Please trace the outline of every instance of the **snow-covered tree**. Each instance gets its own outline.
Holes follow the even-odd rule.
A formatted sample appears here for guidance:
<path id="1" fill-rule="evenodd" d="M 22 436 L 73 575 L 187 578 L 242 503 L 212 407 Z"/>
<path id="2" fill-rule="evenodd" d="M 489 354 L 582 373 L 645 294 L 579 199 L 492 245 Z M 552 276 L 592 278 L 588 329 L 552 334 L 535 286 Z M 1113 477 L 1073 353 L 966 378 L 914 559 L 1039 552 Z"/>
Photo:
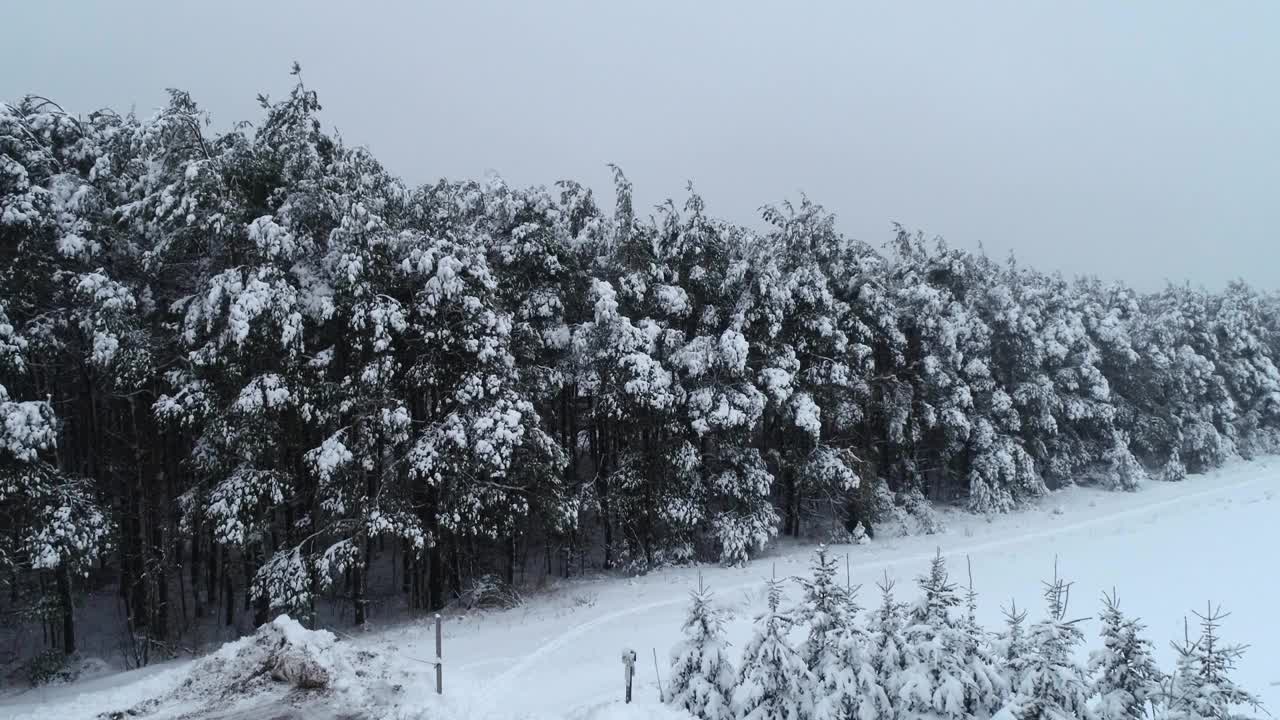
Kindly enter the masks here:
<path id="1" fill-rule="evenodd" d="M 1024 624 L 1027 617 L 1027 612 L 1018 610 L 1016 603 L 1011 603 L 1008 608 L 1002 608 L 1005 619 L 1005 630 L 999 634 L 995 647 L 997 659 L 1006 688 L 1013 692 L 1020 687 L 1030 660 L 1032 650 Z"/>
<path id="2" fill-rule="evenodd" d="M 788 636 L 795 622 L 792 615 L 782 610 L 782 582 L 773 577 L 767 584 L 767 609 L 756 618 L 752 637 L 744 648 L 732 701 L 736 717 L 746 720 L 806 720 L 812 716 L 813 702 L 810 692 L 813 685 L 810 673 L 802 657 L 790 644 Z"/>
<path id="3" fill-rule="evenodd" d="M 670 687 L 664 700 L 668 703 L 687 710 L 693 715 L 704 720 L 728 720 L 733 717 L 732 696 L 735 680 L 735 672 L 727 653 L 728 645 L 724 639 L 723 620 L 720 610 L 712 605 L 713 597 L 711 591 L 703 586 L 700 576 L 698 589 L 691 593 L 691 603 L 682 630 L 686 637 L 671 650 Z"/>
<path id="4" fill-rule="evenodd" d="M 807 628 L 807 638 L 799 650 L 809 670 L 812 686 L 808 690 L 813 700 L 813 718 L 823 720 L 878 717 L 890 708 L 889 699 L 881 687 L 869 654 L 869 636 L 858 620 L 859 609 L 854 598 L 855 588 L 841 586 L 837 580 L 838 565 L 825 546 L 820 546 L 813 556 L 811 566 L 812 578 L 801 577 L 802 598 L 794 613 L 797 624 Z"/>
<path id="5" fill-rule="evenodd" d="M 1054 579 L 1045 583 L 1046 617 L 1032 625 L 1028 637 L 1030 653 L 1026 665 L 1009 701 L 995 716 L 1001 720 L 1065 720 L 1069 718 L 1093 719 L 1094 715 L 1089 703 L 1090 691 L 1085 667 L 1075 659 L 1075 652 L 1085 639 L 1078 625 L 1080 619 L 1066 620 L 1070 584 L 1059 578 L 1055 568 Z"/>
<path id="6" fill-rule="evenodd" d="M 912 611 L 905 633 L 906 665 L 898 695 L 898 718 L 957 718 L 988 717 L 1003 704 L 1004 684 L 994 659 L 988 651 L 974 619 L 956 612 L 962 602 L 955 585 L 949 579 L 941 553 L 932 561 L 929 573 L 917 579 L 922 596 Z M 970 593 L 968 610 L 971 614 L 975 597 Z"/>
<path id="7" fill-rule="evenodd" d="M 1194 640 L 1187 636 L 1181 644 L 1173 644 L 1177 654 L 1177 667 L 1166 683 L 1162 696 L 1159 717 L 1163 720 L 1233 720 L 1251 717 L 1241 713 L 1242 708 L 1261 712 L 1262 707 L 1258 698 L 1237 684 L 1230 676 L 1244 650 L 1243 646 L 1224 643 L 1217 632 L 1227 614 L 1210 605 L 1205 614 L 1194 613 L 1200 622 L 1200 635 Z"/>
<path id="8" fill-rule="evenodd" d="M 1152 644 L 1143 636 L 1144 626 L 1137 620 L 1126 616 L 1120 611 L 1118 599 L 1114 593 L 1104 595 L 1104 610 L 1101 616 L 1103 647 L 1091 653 L 1089 667 L 1092 680 L 1091 689 L 1095 697 L 1095 714 L 1098 720 L 1137 720 L 1151 716 L 1153 702 L 1157 702 L 1163 677 L 1154 660 Z"/>
<path id="9" fill-rule="evenodd" d="M 810 569 L 812 577 L 799 577 L 798 581 L 802 589 L 801 601 L 792 612 L 795 623 L 807 629 L 807 638 L 800 651 L 807 666 L 811 671 L 815 671 L 822 658 L 840 635 L 851 627 L 858 611 L 849 589 L 841 586 L 837 581 L 838 564 L 826 546 L 819 546 L 812 556 Z"/>
<path id="10" fill-rule="evenodd" d="M 999 710 L 1008 698 L 1011 687 L 1005 676 L 1000 650 L 992 641 L 991 635 L 984 630 L 977 618 L 977 594 L 973 584 L 972 571 L 970 567 L 968 588 L 964 594 L 964 614 L 958 625 L 959 655 L 966 687 L 965 705 L 968 713 L 976 717 L 989 717 Z"/>
<path id="11" fill-rule="evenodd" d="M 0 105 L 0 518 L 0 562 L 15 615 L 47 622 L 45 638 L 57 649 L 71 654 L 77 647 L 74 617 L 75 599 L 87 569 L 99 559 L 113 528 L 103 502 L 105 490 L 125 475 L 112 462 L 129 442 L 145 443 L 136 427 L 117 428 L 119 414 L 129 412 L 153 371 L 148 339 L 141 328 L 138 286 L 127 273 L 136 269 L 133 244 L 118 235 L 110 216 L 122 193 L 111 153 L 119 151 L 121 163 L 131 157 L 124 138 L 134 129 L 129 121 L 106 111 L 76 118 L 48 99 L 30 96 L 14 105 Z M 118 429 L 119 443 L 104 435 Z"/>
<path id="12" fill-rule="evenodd" d="M 870 663 L 875 672 L 876 683 L 887 699 L 894 713 L 885 717 L 897 717 L 902 710 L 900 692 L 905 681 L 905 672 L 911 660 L 905 636 L 907 606 L 897 601 L 894 595 L 894 583 L 886 573 L 885 578 L 877 584 L 881 594 L 881 603 L 873 613 L 869 627 L 869 655 Z"/>

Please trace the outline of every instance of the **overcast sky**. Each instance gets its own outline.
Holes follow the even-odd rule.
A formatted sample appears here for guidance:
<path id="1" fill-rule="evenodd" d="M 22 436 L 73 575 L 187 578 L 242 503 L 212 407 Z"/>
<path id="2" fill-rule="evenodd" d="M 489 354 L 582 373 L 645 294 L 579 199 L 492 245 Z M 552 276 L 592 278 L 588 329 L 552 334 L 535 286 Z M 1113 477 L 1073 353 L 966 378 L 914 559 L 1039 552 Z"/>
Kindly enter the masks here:
<path id="1" fill-rule="evenodd" d="M 257 117 L 255 93 L 284 94 L 295 58 L 324 106 L 324 119 L 351 143 L 369 146 L 389 168 L 410 183 L 499 173 L 515 184 L 545 184 L 572 177 L 608 193 L 608 162 L 620 164 L 635 183 L 639 201 L 650 205 L 694 182 L 716 216 L 753 223 L 760 205 L 805 194 L 838 214 L 843 231 L 877 245 L 889 240 L 892 220 L 951 242 L 1072 275 L 1087 272 L 1154 290 L 1169 278 L 1217 287 L 1238 276 L 1264 288 L 1280 289 L 1280 2 L 776 2 L 416 2 L 169 2 L 25 2 L 6 9 L 0 34 L 0 100 L 36 91 L 78 112 L 108 106 L 151 114 L 169 87 L 187 88 L 220 124 Z"/>

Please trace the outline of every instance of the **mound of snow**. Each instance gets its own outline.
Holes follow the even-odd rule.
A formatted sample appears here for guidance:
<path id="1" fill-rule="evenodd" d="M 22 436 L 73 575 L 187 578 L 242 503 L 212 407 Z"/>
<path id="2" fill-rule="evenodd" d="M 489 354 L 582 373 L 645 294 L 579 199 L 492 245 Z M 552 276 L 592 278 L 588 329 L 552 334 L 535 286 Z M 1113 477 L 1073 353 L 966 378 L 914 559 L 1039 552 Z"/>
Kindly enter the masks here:
<path id="1" fill-rule="evenodd" d="M 283 615 L 258 629 L 255 634 L 227 644 L 213 654 L 194 664 L 188 677 L 175 692 L 186 696 L 219 697 L 250 694 L 273 683 L 283 683 L 301 690 L 320 690 L 332 688 L 336 682 L 356 675 L 358 666 L 368 664 L 375 656 L 365 651 L 352 651 L 340 644 L 333 633 L 322 630 L 309 630 L 290 617 Z"/>
<path id="2" fill-rule="evenodd" d="M 181 682 L 163 697 L 151 698 L 123 713 L 108 714 L 109 717 L 147 715 L 164 708 L 181 707 L 194 715 L 235 704 L 253 705 L 268 701 L 301 707 L 320 699 L 328 707 L 363 708 L 394 702 L 402 687 L 387 681 L 391 674 L 383 656 L 341 641 L 332 633 L 324 630 L 309 630 L 290 617 L 283 615 L 259 628 L 255 634 L 226 644 L 216 652 L 192 664 Z"/>

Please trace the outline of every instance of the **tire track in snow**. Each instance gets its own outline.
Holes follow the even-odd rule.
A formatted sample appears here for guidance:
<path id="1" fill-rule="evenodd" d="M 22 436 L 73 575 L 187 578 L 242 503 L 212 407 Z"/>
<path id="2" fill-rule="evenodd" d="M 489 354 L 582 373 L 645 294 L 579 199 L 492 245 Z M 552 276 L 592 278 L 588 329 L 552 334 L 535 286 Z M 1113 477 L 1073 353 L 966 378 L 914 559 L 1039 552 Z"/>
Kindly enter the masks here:
<path id="1" fill-rule="evenodd" d="M 1246 480 L 1207 489 L 1067 524 L 942 550 L 941 555 L 945 558 L 987 552 L 1103 525 L 1226 493 L 1271 480 L 1269 463 L 1260 463 L 1256 468 L 1259 472 L 1253 474 Z M 546 658 L 576 640 L 601 627 L 631 616 L 683 604 L 688 600 L 681 594 L 667 598 L 625 608 L 596 617 L 564 632 L 526 655 L 510 668 L 495 677 L 489 684 L 490 688 L 500 687 L 519 677 Z M 901 564 L 930 561 L 937 555 L 936 551 L 886 558 L 851 564 L 852 569 L 861 571 L 882 569 Z M 731 593 L 758 587 L 760 580 L 722 588 L 722 592 Z"/>

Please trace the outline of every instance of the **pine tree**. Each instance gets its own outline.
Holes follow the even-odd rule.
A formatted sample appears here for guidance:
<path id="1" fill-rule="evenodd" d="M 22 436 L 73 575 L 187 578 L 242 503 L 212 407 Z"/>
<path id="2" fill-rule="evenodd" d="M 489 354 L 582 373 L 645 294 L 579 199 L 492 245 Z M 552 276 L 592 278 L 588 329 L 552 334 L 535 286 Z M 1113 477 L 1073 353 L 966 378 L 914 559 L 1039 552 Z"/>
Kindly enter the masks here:
<path id="1" fill-rule="evenodd" d="M 1010 607 L 1003 609 L 1005 620 L 1005 630 L 999 637 L 998 658 L 1005 684 L 1011 691 L 1016 691 L 1021 685 L 1031 654 L 1031 649 L 1024 625 L 1028 612 L 1018 610 L 1015 602 L 1011 602 Z"/>
<path id="2" fill-rule="evenodd" d="M 1161 715 L 1162 720 L 1236 720 L 1250 717 L 1238 713 L 1240 708 L 1248 708 L 1259 712 L 1263 710 L 1258 698 L 1236 684 L 1230 675 L 1246 647 L 1241 645 L 1224 644 L 1218 634 L 1222 621 L 1229 615 L 1210 605 L 1205 614 L 1194 613 L 1200 622 L 1200 636 L 1193 641 L 1188 637 L 1180 644 L 1175 644 L 1174 649 L 1178 653 L 1177 668 L 1166 684 Z"/>
<path id="3" fill-rule="evenodd" d="M 897 717 L 901 710 L 900 693 L 904 680 L 904 673 L 910 660 L 904 633 L 906 607 L 895 599 L 893 592 L 894 584 L 886 572 L 885 577 L 877 586 L 881 593 L 881 604 L 873 614 L 870 629 L 870 663 L 875 672 L 876 683 L 885 695 L 892 712 L 884 717 Z"/>
<path id="4" fill-rule="evenodd" d="M 1089 667 L 1092 677 L 1091 690 L 1097 699 L 1095 709 L 1098 720 L 1138 720 L 1149 716 L 1153 704 L 1158 698 L 1162 676 L 1154 661 L 1151 644 L 1143 635 L 1144 627 L 1138 620 L 1126 617 L 1120 610 L 1117 596 L 1113 594 L 1104 594 L 1104 610 L 1101 616 L 1103 647 L 1091 654 Z"/>
<path id="5" fill-rule="evenodd" d="M 809 691 L 813 685 L 812 677 L 800 654 L 790 646 L 787 636 L 795 624 L 791 615 L 781 610 L 782 583 L 774 577 L 767 584 L 767 610 L 756 618 L 753 635 L 744 649 L 737 683 L 732 699 L 736 717 L 745 720 L 806 720 L 812 716 L 813 701 Z"/>
<path id="6" fill-rule="evenodd" d="M 682 629 L 686 637 L 671 650 L 671 686 L 664 700 L 669 704 L 685 709 L 693 715 L 704 720 L 729 720 L 732 716 L 731 698 L 734 685 L 734 670 L 726 652 L 728 646 L 723 637 L 723 620 L 719 610 L 712 606 L 712 592 L 704 587 L 700 576 L 698 589 L 691 593 L 691 603 Z"/>
<path id="7" fill-rule="evenodd" d="M 1046 617 L 1032 626 L 1028 639 L 1031 652 L 1025 671 L 1010 700 L 995 717 L 1005 720 L 1064 720 L 1071 718 L 1091 720 L 1094 716 L 1089 704 L 1089 689 L 1085 668 L 1074 660 L 1074 653 L 1085 637 L 1077 625 L 1081 620 L 1066 620 L 1070 585 L 1058 577 L 1055 564 L 1054 580 L 1045 583 Z"/>
<path id="8" fill-rule="evenodd" d="M 917 579 L 922 596 L 912 614 L 912 623 L 906 630 L 907 665 L 899 695 L 900 703 L 899 716 L 914 718 L 964 718 L 990 715 L 1003 701 L 1003 681 L 976 624 L 976 595 L 971 589 L 967 597 L 966 615 L 958 617 L 954 610 L 961 602 L 954 584 L 949 579 L 940 551 L 931 564 L 929 573 Z"/>
<path id="9" fill-rule="evenodd" d="M 808 637 L 800 651 L 811 674 L 812 686 L 809 691 L 814 700 L 813 717 L 818 720 L 836 720 L 844 718 L 878 718 L 890 708 L 888 698 L 880 684 L 869 655 L 869 638 L 865 629 L 858 624 L 857 616 L 859 612 L 854 596 L 857 588 L 841 587 L 836 580 L 837 564 L 824 545 L 814 553 L 811 568 L 813 579 L 800 578 L 804 592 L 802 601 L 795 613 L 798 623 L 808 625 Z"/>
<path id="10" fill-rule="evenodd" d="M 808 636 L 800 651 L 801 655 L 811 672 L 816 672 L 818 666 L 838 639 L 839 635 L 849 629 L 857 612 L 849 589 L 840 586 L 835 578 L 839 568 L 834 557 L 830 557 L 827 546 L 818 546 L 811 559 L 812 579 L 802 577 L 798 579 L 803 591 L 802 600 L 792 613 L 796 623 L 808 628 Z"/>
<path id="11" fill-rule="evenodd" d="M 1010 687 L 1001 668 L 1001 660 L 989 637 L 977 620 L 977 597 L 970 566 L 969 571 L 969 582 L 964 601 L 965 613 L 959 625 L 959 653 L 965 679 L 965 710 L 972 717 L 988 717 L 994 714 L 1008 698 Z"/>
<path id="12" fill-rule="evenodd" d="M 869 720 L 892 717 L 893 709 L 892 701 L 873 665 L 871 639 L 865 630 L 856 626 L 839 633 L 815 672 L 814 687 L 814 718 L 820 720 L 846 720 L 850 718 Z"/>

